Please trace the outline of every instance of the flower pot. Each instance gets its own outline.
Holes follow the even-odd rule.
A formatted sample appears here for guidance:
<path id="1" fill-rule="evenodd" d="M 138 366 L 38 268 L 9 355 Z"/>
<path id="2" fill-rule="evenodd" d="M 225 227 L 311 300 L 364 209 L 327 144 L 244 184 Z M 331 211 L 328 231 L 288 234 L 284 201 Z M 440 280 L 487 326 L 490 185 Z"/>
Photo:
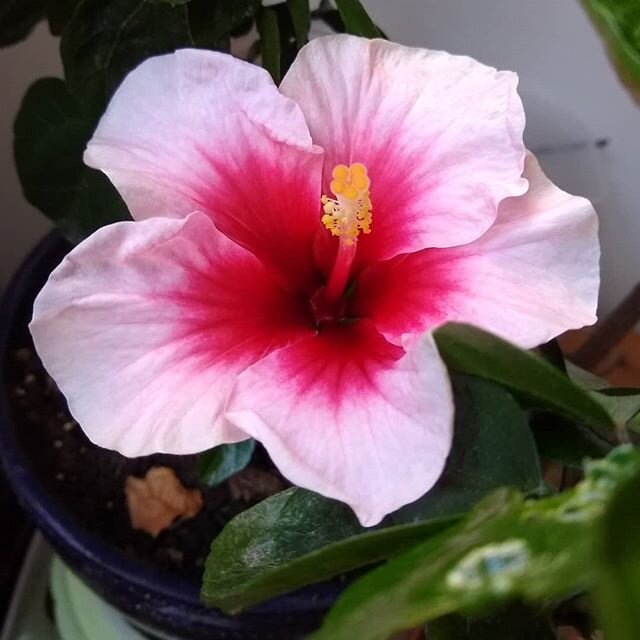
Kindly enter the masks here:
<path id="1" fill-rule="evenodd" d="M 37 402 L 17 404 L 14 395 L 30 397 L 21 386 L 15 387 L 15 353 L 30 343 L 27 328 L 34 298 L 51 271 L 71 248 L 58 234 L 51 234 L 42 241 L 27 259 L 11 283 L 3 300 L 0 324 L 0 455 L 8 477 L 22 505 L 64 561 L 96 592 L 133 622 L 157 637 L 189 639 L 285 640 L 303 637 L 318 625 L 340 590 L 339 582 L 324 583 L 273 600 L 234 617 L 204 607 L 199 600 L 199 577 L 192 572 L 169 571 L 148 558 L 141 559 L 113 541 L 106 533 L 117 519 L 112 512 L 98 504 L 92 520 L 78 509 L 69 508 L 64 499 L 68 491 L 86 492 L 89 507 L 95 490 L 90 483 L 85 485 L 82 474 L 103 456 L 119 456 L 113 452 L 102 450 L 87 442 L 88 464 L 79 463 L 79 476 L 64 491 L 56 483 L 63 480 L 51 465 L 43 463 L 43 448 L 63 446 L 57 441 L 51 443 L 42 439 L 47 435 L 38 429 L 30 414 L 38 412 Z M 151 463 L 142 459 L 131 461 L 122 458 L 117 464 L 134 466 Z M 191 524 L 187 521 L 179 525 L 180 535 L 188 539 Z M 169 458 L 169 463 L 180 468 L 181 458 Z M 33 376 L 26 376 L 25 384 L 33 382 Z M 50 382 L 50 393 L 58 393 Z M 80 439 L 85 436 L 76 428 Z M 115 490 L 122 493 L 120 484 Z"/>

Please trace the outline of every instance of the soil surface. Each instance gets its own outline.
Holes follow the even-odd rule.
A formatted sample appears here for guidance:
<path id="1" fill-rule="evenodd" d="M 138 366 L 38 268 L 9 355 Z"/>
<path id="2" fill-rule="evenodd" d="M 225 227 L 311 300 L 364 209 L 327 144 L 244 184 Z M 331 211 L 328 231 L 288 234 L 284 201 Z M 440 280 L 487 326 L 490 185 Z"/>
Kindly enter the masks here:
<path id="1" fill-rule="evenodd" d="M 285 487 L 286 483 L 277 473 L 263 449 L 258 447 L 244 476 L 210 489 L 199 485 L 197 474 L 197 456 L 156 455 L 131 459 L 92 444 L 68 412 L 66 401 L 42 366 L 26 331 L 14 341 L 15 347 L 7 364 L 11 377 L 9 393 L 11 410 L 19 438 L 33 462 L 34 471 L 51 493 L 51 499 L 59 502 L 74 515 L 79 525 L 121 549 L 124 553 L 145 562 L 199 579 L 212 540 L 232 517 L 272 493 Z M 158 465 L 172 467 L 186 487 L 202 489 L 203 509 L 196 517 L 175 524 L 154 538 L 131 527 L 124 492 L 126 478 L 130 475 L 142 477 L 150 467 Z"/>

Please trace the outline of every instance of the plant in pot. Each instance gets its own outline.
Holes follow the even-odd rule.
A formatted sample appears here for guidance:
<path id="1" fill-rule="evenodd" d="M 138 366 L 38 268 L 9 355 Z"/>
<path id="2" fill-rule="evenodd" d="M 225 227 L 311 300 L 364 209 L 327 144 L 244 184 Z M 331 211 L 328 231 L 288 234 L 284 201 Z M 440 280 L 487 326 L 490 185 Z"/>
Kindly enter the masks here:
<path id="1" fill-rule="evenodd" d="M 312 13 L 306 0 L 263 6 L 257 2 L 82 0 L 77 3 L 47 2 L 47 19 L 60 37 L 66 80 L 42 79 L 29 90 L 16 121 L 16 160 L 27 198 L 59 222 L 75 248 L 53 236 L 28 261 L 9 291 L 3 341 L 3 459 L 16 491 L 64 559 L 84 580 L 153 636 L 193 638 L 385 638 L 408 629 L 413 637 L 461 637 L 553 638 L 564 621 L 591 631 L 583 593 L 590 590 L 607 625 L 623 585 L 637 576 L 622 569 L 636 558 L 630 536 L 640 524 L 630 505 L 640 477 L 640 457 L 631 445 L 640 396 L 617 390 L 566 365 L 553 338 L 566 330 L 594 323 L 599 281 L 597 219 L 590 202 L 553 186 L 523 144 L 524 112 L 516 91 L 517 77 L 461 56 L 404 47 L 385 40 L 358 0 L 323 3 Z M 255 27 L 262 68 L 229 55 L 230 39 Z M 314 18 L 345 32 L 306 42 Z"/>

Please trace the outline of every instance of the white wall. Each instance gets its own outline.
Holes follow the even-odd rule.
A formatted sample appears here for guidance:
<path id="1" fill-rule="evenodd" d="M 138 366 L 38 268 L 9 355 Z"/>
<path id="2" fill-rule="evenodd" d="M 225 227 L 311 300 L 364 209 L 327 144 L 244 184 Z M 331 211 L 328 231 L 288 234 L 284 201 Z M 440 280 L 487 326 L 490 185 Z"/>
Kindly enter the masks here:
<path id="1" fill-rule="evenodd" d="M 50 36 L 45 25 L 40 25 L 28 39 L 16 46 L 0 50 L 0 80 L 2 88 L 0 95 L 0 290 L 7 280 L 26 252 L 46 231 L 50 226 L 47 220 L 23 198 L 13 162 L 12 135 L 13 121 L 18 110 L 22 97 L 32 81 L 39 77 L 61 75 L 61 66 L 57 46 L 57 41 Z"/>
<path id="2" fill-rule="evenodd" d="M 620 86 L 604 54 L 600 42 L 576 0 L 364 0 L 368 8 L 392 39 L 411 45 L 441 48 L 458 53 L 465 53 L 500 68 L 517 70 L 521 77 L 521 89 L 528 112 L 527 142 L 532 149 L 543 151 L 541 159 L 548 172 L 563 188 L 592 197 L 601 215 L 604 283 L 601 299 L 603 312 L 611 308 L 640 278 L 640 111 Z M 11 157 L 11 124 L 22 93 L 34 78 L 59 72 L 56 43 L 41 26 L 25 44 L 0 52 L 0 66 L 3 82 L 0 118 L 0 287 L 27 248 L 47 229 L 43 220 L 21 197 Z M 602 138 L 610 140 L 606 149 L 598 149 L 594 143 Z"/>

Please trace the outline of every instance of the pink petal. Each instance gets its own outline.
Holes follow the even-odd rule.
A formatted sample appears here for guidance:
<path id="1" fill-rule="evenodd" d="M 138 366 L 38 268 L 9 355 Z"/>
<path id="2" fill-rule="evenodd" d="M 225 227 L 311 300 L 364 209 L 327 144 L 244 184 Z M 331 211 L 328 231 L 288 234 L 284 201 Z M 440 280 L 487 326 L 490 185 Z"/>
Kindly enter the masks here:
<path id="1" fill-rule="evenodd" d="M 315 39 L 302 50 L 281 84 L 281 91 L 301 106 L 315 142 L 325 149 L 324 194 L 329 194 L 330 170 L 338 163 L 363 162 L 371 179 L 373 222 L 371 235 L 360 238 L 359 261 L 365 263 L 431 247 L 448 247 L 472 241 L 486 231 L 495 220 L 498 203 L 506 197 L 523 194 L 527 183 L 521 179 L 525 155 L 522 137 L 525 120 L 522 105 L 516 90 L 518 77 L 512 72 L 499 72 L 469 58 L 440 52 L 409 48 L 382 40 L 370 40 L 342 35 Z"/>
<path id="2" fill-rule="evenodd" d="M 370 526 L 379 522 L 385 515 L 418 498 L 431 488 L 440 475 L 450 448 L 452 435 L 453 403 L 448 377 L 430 336 L 424 336 L 405 353 L 403 349 L 387 342 L 368 321 L 324 327 L 316 337 L 307 338 L 276 352 L 249 368 L 239 376 L 228 403 L 227 416 L 237 427 L 261 441 L 282 473 L 295 484 L 347 503 L 352 507 L 363 525 Z"/>
<path id="3" fill-rule="evenodd" d="M 276 348 L 312 333 L 301 305 L 277 286 L 256 258 L 219 233 L 206 215 L 195 213 L 183 219 L 157 218 L 142 222 L 124 222 L 102 228 L 71 252 L 54 272 L 36 300 L 31 328 L 38 354 L 68 400 L 71 412 L 94 443 L 134 456 L 157 452 L 184 454 L 247 438 L 246 434 L 227 423 L 222 414 L 227 395 L 238 373 Z"/>
<path id="4" fill-rule="evenodd" d="M 472 243 L 458 248 L 428 250 L 395 258 L 368 268 L 359 279 L 356 298 L 351 313 L 370 318 L 389 339 L 397 341 L 404 333 L 420 333 L 449 321 L 467 322 L 488 330 L 525 348 L 529 348 L 547 341 L 567 330 L 595 323 L 599 281 L 599 252 L 597 216 L 589 200 L 564 193 L 546 178 L 533 155 L 528 154 L 525 175 L 531 183 L 527 195 L 507 200 L 501 205 L 497 222 L 484 236 Z"/>
<path id="5" fill-rule="evenodd" d="M 253 253 L 274 270 L 279 280 L 292 290 L 314 287 L 315 277 L 311 265 L 311 246 L 313 235 L 319 227 L 322 153 L 312 142 L 304 117 L 296 104 L 279 93 L 267 72 L 256 66 L 219 53 L 196 50 L 181 50 L 173 54 L 148 59 L 128 75 L 114 96 L 86 151 L 85 160 L 90 166 L 103 170 L 117 187 L 136 219 L 158 216 L 182 217 L 198 209 L 210 215 L 220 230 Z"/>

